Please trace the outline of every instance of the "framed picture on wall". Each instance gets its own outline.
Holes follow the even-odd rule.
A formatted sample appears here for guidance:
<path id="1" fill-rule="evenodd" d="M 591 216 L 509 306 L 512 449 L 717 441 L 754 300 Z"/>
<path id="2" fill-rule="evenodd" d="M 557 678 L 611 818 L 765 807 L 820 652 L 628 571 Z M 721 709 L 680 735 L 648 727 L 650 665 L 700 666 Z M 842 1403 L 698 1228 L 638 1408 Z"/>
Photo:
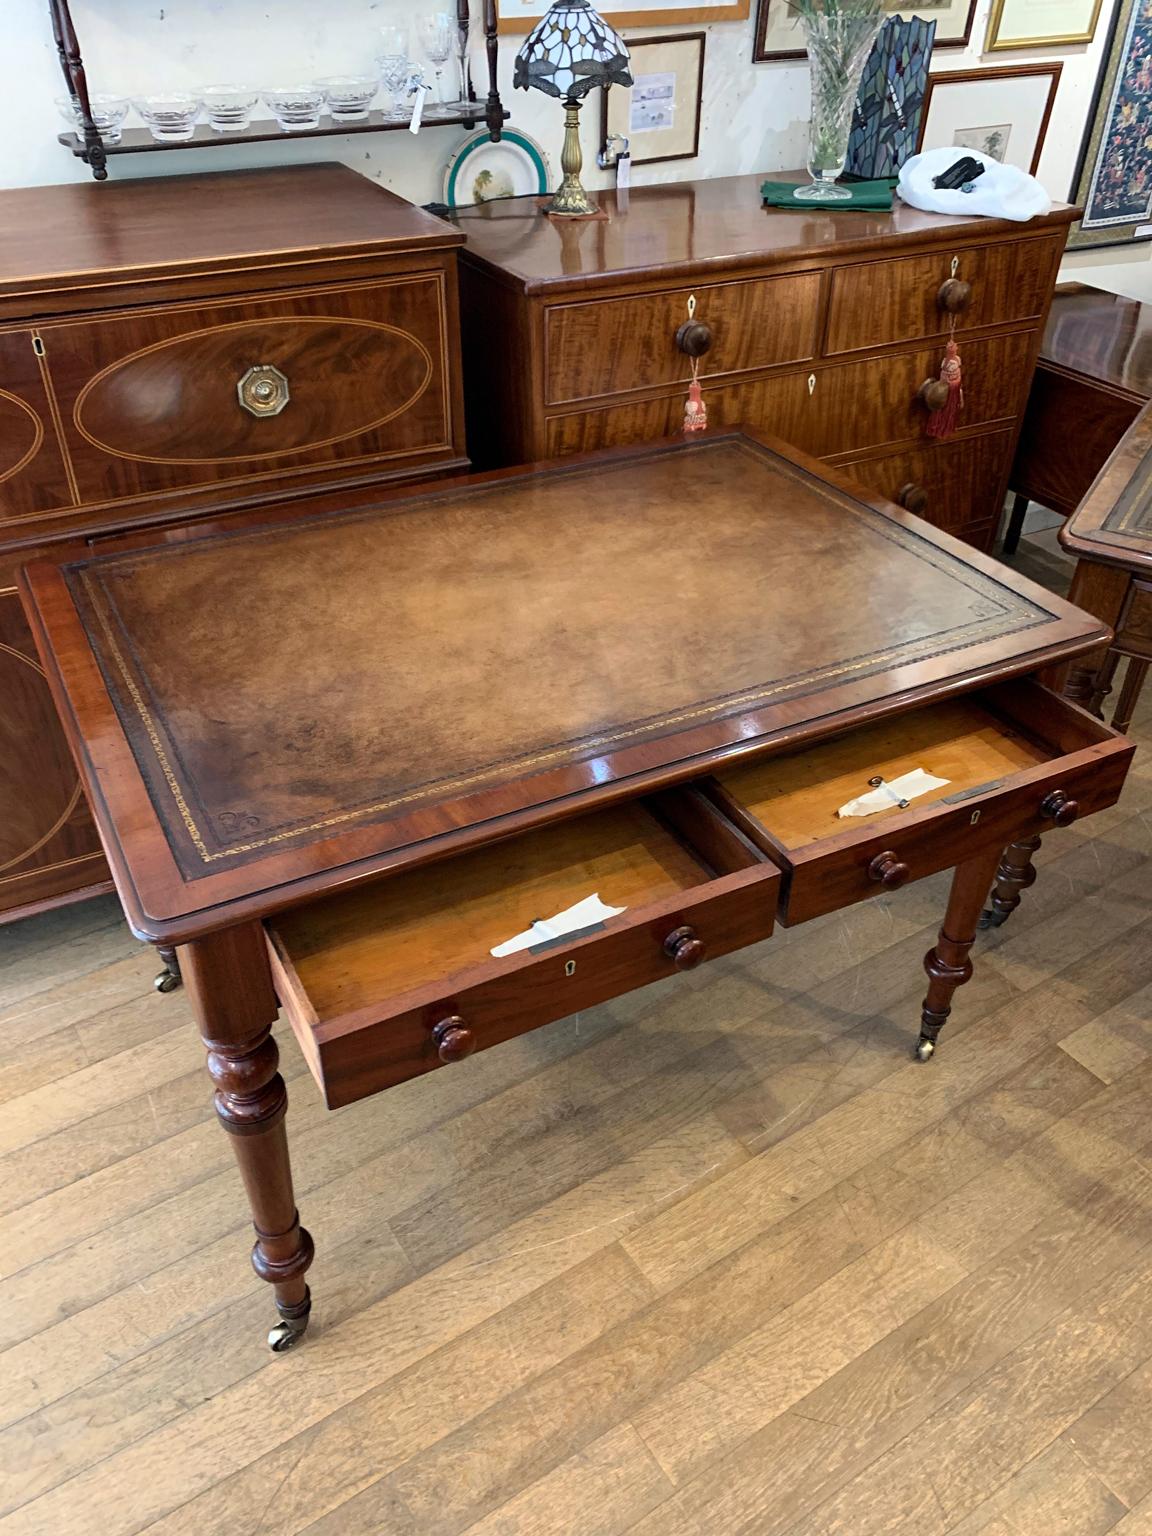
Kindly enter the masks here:
<path id="1" fill-rule="evenodd" d="M 798 18 L 786 0 L 758 0 L 754 30 L 753 59 L 757 62 L 805 58 L 803 30 Z M 902 4 L 899 0 L 884 0 L 884 9 L 908 19 L 913 17 L 937 23 L 935 47 L 963 47 L 969 42 L 977 0 L 930 0 L 926 3 L 913 5 Z"/>
<path id="2" fill-rule="evenodd" d="M 992 0 L 984 48 L 988 52 L 1091 42 L 1094 36 L 1103 0 Z"/>
<path id="3" fill-rule="evenodd" d="M 632 87 L 602 90 L 602 142 L 611 133 L 628 138 L 632 165 L 691 158 L 699 152 L 705 45 L 705 33 L 699 32 L 626 40 L 631 57 Z"/>
<path id="4" fill-rule="evenodd" d="M 1071 228 L 1068 243 L 1071 247 L 1109 246 L 1152 237 L 1152 154 L 1147 146 L 1152 133 L 1152 0 L 1121 0 L 1114 18 L 1091 108 L 1070 198 L 1085 209 L 1081 220 Z"/>
<path id="5" fill-rule="evenodd" d="M 615 28 L 744 20 L 750 15 L 751 0 L 622 0 L 619 8 L 614 7 L 613 0 L 604 0 L 595 8 Z M 499 21 L 501 33 L 527 33 L 548 10 L 552 0 L 499 0 Z"/>
<path id="6" fill-rule="evenodd" d="M 979 151 L 993 159 L 1035 175 L 1063 69 L 1060 60 L 1045 63 L 933 74 L 928 79 L 918 151 L 947 147 Z"/>

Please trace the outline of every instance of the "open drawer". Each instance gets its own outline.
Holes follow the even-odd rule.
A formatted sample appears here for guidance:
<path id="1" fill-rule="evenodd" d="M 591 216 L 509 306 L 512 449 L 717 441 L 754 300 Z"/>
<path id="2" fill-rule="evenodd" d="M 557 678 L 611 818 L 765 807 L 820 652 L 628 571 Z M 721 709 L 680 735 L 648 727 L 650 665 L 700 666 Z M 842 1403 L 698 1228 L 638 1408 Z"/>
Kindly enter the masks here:
<path id="1" fill-rule="evenodd" d="M 266 927 L 277 993 L 329 1107 L 339 1106 L 665 976 L 766 938 L 772 931 L 781 872 L 698 791 L 672 790 L 534 831 L 269 918 Z M 489 951 L 533 924 L 595 893 L 608 905 L 628 910 L 591 928 L 497 959 Z"/>
<path id="2" fill-rule="evenodd" d="M 987 847 L 1034 835 L 1116 802 L 1134 749 L 1130 742 L 1085 712 L 1035 683 L 1009 682 L 966 697 L 934 704 L 799 750 L 732 768 L 701 786 L 721 811 L 787 871 L 781 894 L 781 920 L 790 926 L 851 904 L 871 894 L 956 865 Z M 863 818 L 837 818 L 837 807 L 868 792 L 869 780 L 878 774 L 888 781 L 918 767 L 950 783 L 911 801 L 906 810 L 894 807 Z"/>

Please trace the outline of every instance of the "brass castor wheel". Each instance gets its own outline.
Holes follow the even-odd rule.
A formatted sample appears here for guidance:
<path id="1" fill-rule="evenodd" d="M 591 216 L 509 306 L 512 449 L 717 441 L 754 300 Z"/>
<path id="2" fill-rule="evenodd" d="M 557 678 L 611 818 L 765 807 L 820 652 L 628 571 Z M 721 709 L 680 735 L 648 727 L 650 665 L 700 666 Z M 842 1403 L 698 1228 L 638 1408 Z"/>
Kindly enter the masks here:
<path id="1" fill-rule="evenodd" d="M 271 1350 L 277 1354 L 290 1350 L 303 1338 L 307 1325 L 307 1318 L 299 1322 L 292 1320 L 282 1320 L 268 1333 L 268 1343 Z"/>
<path id="2" fill-rule="evenodd" d="M 934 1054 L 936 1047 L 935 1042 L 923 1036 L 918 1042 L 914 1052 L 914 1056 L 917 1061 L 924 1062 L 930 1059 Z"/>
<path id="3" fill-rule="evenodd" d="M 181 977 L 165 967 L 154 979 L 153 985 L 158 992 L 165 994 L 173 992 L 182 986 Z"/>

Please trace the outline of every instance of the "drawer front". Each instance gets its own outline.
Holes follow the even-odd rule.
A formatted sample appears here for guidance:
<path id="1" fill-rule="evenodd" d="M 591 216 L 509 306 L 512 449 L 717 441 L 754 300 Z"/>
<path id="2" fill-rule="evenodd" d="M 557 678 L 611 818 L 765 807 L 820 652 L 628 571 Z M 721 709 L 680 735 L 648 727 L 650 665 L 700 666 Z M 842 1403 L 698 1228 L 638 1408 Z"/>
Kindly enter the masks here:
<path id="1" fill-rule="evenodd" d="M 417 463 L 449 452 L 454 435 L 444 273 L 435 272 L 334 290 L 316 289 L 269 302 L 200 305 L 107 317 L 44 328 L 44 342 L 80 494 L 85 501 L 115 500 L 144 493 L 296 473 L 327 466 L 395 460 Z"/>
<path id="2" fill-rule="evenodd" d="M 5 810 L 0 822 L 0 915 L 29 904 L 50 900 L 108 879 L 108 871 L 17 593 L 0 589 L 0 699 L 0 804 Z"/>
<path id="3" fill-rule="evenodd" d="M 624 927 L 565 943 L 526 960 L 510 959 L 479 968 L 474 978 L 465 977 L 415 1006 L 383 1011 L 377 1016 L 355 1016 L 310 1030 L 302 1045 L 329 1106 L 333 1109 L 443 1065 L 435 1030 L 445 1020 L 457 1018 L 472 1038 L 474 1051 L 484 1049 L 676 973 L 676 967 L 663 948 L 670 933 L 689 925 L 706 946 L 709 959 L 770 937 L 777 902 L 778 872 L 761 870 L 728 876 L 683 897 L 637 913 Z M 274 951 L 274 968 L 282 967 Z"/>
<path id="4" fill-rule="evenodd" d="M 1152 585 L 1141 581 L 1133 581 L 1126 610 L 1117 628 L 1117 644 L 1124 652 L 1146 659 L 1152 659 Z"/>
<path id="5" fill-rule="evenodd" d="M 711 347 L 701 361 L 702 372 L 726 374 L 806 360 L 814 355 L 817 343 L 820 274 L 806 273 L 553 307 L 545 312 L 545 397 L 547 404 L 560 404 L 641 388 L 663 386 L 689 377 L 692 361 L 677 347 L 676 331 L 688 318 L 688 298 L 695 296 L 694 319 L 711 333 Z"/>
<path id="6" fill-rule="evenodd" d="M 843 780 L 837 780 L 830 792 L 826 814 L 830 825 L 847 825 L 847 830 L 785 847 L 773 829 L 771 807 L 752 814 L 724 783 L 716 782 L 707 789 L 721 811 L 777 860 L 787 866 L 780 918 L 788 926 L 843 908 L 881 891 L 882 862 L 906 866 L 902 879 L 910 881 L 953 867 L 988 848 L 1055 829 L 1053 791 L 1076 803 L 1074 815 L 1083 817 L 1117 802 L 1135 748 L 1129 741 L 1060 698 L 1030 683 L 1006 684 L 990 693 L 1011 736 L 1017 721 L 1029 739 L 1052 741 L 1050 759 L 1037 747 L 1030 765 L 926 803 L 893 813 L 838 822 L 830 809 L 843 801 Z M 852 736 L 828 746 L 840 774 L 851 761 Z M 855 766 L 851 776 L 861 793 L 878 766 L 874 757 Z M 919 765 L 932 770 L 934 749 L 929 745 Z"/>
<path id="7" fill-rule="evenodd" d="M 32 330 L 0 333 L 0 526 L 37 513 L 75 505 L 51 407 Z"/>
<path id="8" fill-rule="evenodd" d="M 944 530 L 961 536 L 975 524 L 983 530 L 995 525 L 1002 507 L 1004 487 L 1012 455 L 1012 433 L 1010 429 L 973 438 L 945 441 L 928 440 L 922 446 L 875 458 L 849 461 L 838 466 L 855 480 Z"/>
<path id="9" fill-rule="evenodd" d="M 935 343 L 931 348 L 743 382 L 702 381 L 710 429 L 745 425 L 765 430 L 811 454 L 826 457 L 884 445 L 918 440 L 924 442 L 928 413 L 916 394 L 924 380 L 938 377 L 943 352 Z M 1015 419 L 1023 405 L 1028 385 L 1027 370 L 1035 335 L 1018 333 L 966 343 L 962 353 L 965 402 L 960 421 L 963 428 Z M 546 427 L 546 456 L 654 440 L 681 431 L 686 391 L 653 400 L 616 404 L 605 409 L 551 417 Z"/>
<path id="10" fill-rule="evenodd" d="M 956 315 L 957 330 L 1039 318 L 1048 302 L 1063 241 L 1059 238 L 1016 238 L 1001 244 L 956 250 L 942 248 L 937 252 L 836 268 L 833 274 L 824 353 L 846 353 L 879 345 L 945 334 L 950 314 L 938 304 L 941 286 L 952 278 L 969 286 L 968 305 Z"/>

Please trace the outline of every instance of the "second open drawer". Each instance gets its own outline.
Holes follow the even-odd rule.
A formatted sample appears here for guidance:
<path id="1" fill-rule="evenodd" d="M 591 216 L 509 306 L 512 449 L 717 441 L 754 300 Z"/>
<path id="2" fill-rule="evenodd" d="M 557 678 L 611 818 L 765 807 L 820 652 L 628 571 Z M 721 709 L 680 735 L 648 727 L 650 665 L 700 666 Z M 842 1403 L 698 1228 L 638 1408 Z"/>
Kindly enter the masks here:
<path id="1" fill-rule="evenodd" d="M 1028 681 L 1007 683 L 966 697 L 937 703 L 793 752 L 760 759 L 718 774 L 703 785 L 715 805 L 785 870 L 779 917 L 788 926 L 849 905 L 865 897 L 958 864 L 990 846 L 1037 834 L 1116 802 L 1134 745 L 1082 709 Z M 837 818 L 838 807 L 868 792 L 873 776 L 891 780 L 918 767 L 950 783 L 911 801 L 905 811 L 896 807 L 862 818 Z"/>
<path id="2" fill-rule="evenodd" d="M 415 1075 L 771 935 L 780 870 L 697 790 L 668 791 L 527 833 L 274 916 L 266 925 L 276 991 L 328 1105 L 335 1108 Z M 593 894 L 624 912 L 591 929 L 495 959 L 489 951 L 523 930 Z"/>

